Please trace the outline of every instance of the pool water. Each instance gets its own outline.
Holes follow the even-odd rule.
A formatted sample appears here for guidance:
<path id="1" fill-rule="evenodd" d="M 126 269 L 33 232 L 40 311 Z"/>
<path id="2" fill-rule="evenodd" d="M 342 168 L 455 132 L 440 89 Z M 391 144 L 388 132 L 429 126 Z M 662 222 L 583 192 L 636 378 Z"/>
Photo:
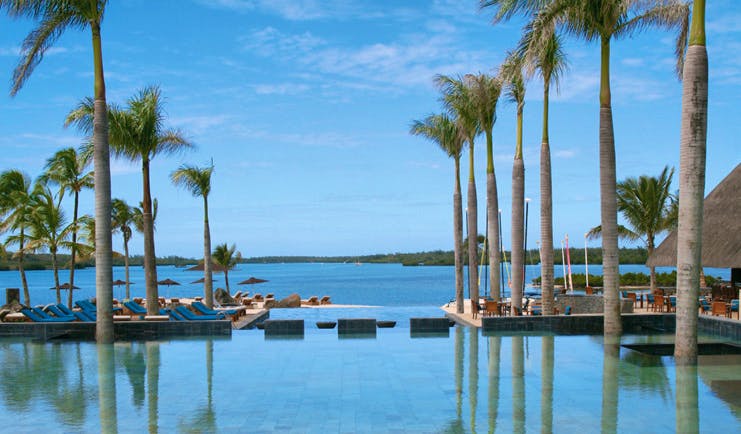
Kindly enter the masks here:
<path id="1" fill-rule="evenodd" d="M 408 326 L 379 330 L 375 339 L 338 339 L 337 331 L 308 328 L 302 339 L 266 340 L 261 330 L 236 331 L 231 338 L 120 343 L 110 346 L 87 343 L 40 343 L 0 340 L 0 414 L 10 432 L 64 431 L 69 432 L 369 432 L 450 432 L 604 432 L 647 433 L 685 431 L 738 432 L 741 428 L 741 356 L 703 356 L 696 370 L 677 370 L 669 357 L 647 356 L 631 350 L 604 344 L 600 336 L 482 336 L 479 330 L 460 327 L 451 328 L 449 337 L 411 338 Z M 624 336 L 623 342 L 671 342 L 672 336 Z"/>

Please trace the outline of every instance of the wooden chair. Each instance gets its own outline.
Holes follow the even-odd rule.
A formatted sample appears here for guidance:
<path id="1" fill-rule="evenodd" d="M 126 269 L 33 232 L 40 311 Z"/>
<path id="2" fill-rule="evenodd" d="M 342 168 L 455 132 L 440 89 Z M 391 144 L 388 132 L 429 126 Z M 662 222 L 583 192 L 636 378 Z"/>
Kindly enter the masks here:
<path id="1" fill-rule="evenodd" d="M 627 298 L 631 300 L 632 300 L 634 309 L 638 306 L 637 301 L 637 297 L 635 293 L 634 292 L 630 292 L 628 293 L 627 294 Z"/>
<path id="2" fill-rule="evenodd" d="M 480 308 L 479 307 L 478 303 L 474 300 L 470 300 L 471 306 L 472 318 L 475 319 L 477 318 L 479 311 Z"/>
<path id="3" fill-rule="evenodd" d="M 665 300 L 663 295 L 658 295 L 658 294 L 654 296 L 653 311 L 654 312 L 663 312 L 665 301 Z"/>
<path id="4" fill-rule="evenodd" d="M 712 315 L 715 316 L 726 316 L 727 312 L 726 305 L 726 303 L 722 301 L 716 301 L 712 303 Z"/>
<path id="5" fill-rule="evenodd" d="M 654 294 L 646 294 L 646 308 L 649 309 L 649 308 L 653 310 L 655 302 Z"/>
<path id="6" fill-rule="evenodd" d="M 485 315 L 487 316 L 491 316 L 498 315 L 500 311 L 499 304 L 497 301 L 491 300 L 486 300 L 485 307 Z"/>
<path id="7" fill-rule="evenodd" d="M 329 296 L 324 295 L 319 301 L 320 305 L 325 305 L 332 304 Z"/>

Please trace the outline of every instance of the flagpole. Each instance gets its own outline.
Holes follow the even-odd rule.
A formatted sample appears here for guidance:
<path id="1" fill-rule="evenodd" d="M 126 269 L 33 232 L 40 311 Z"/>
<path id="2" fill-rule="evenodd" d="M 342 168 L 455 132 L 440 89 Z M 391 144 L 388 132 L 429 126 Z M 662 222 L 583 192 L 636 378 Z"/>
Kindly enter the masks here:
<path id="1" fill-rule="evenodd" d="M 586 287 L 589 287 L 589 277 L 588 264 L 588 260 L 587 241 L 588 233 L 585 233 L 584 237 L 585 239 L 584 256 L 585 254 L 585 267 L 586 283 Z"/>

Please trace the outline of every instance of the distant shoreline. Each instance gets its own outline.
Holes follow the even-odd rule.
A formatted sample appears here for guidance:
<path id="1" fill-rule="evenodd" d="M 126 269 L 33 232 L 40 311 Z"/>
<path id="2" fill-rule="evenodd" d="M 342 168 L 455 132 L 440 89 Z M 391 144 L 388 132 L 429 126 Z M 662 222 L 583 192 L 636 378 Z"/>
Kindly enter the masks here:
<path id="1" fill-rule="evenodd" d="M 269 256 L 245 258 L 240 263 L 253 264 L 298 263 L 399 264 L 406 266 L 454 266 L 454 256 L 453 251 L 436 250 L 423 252 L 409 253 L 393 253 L 351 256 Z M 639 248 L 621 248 L 619 252 L 619 260 L 621 264 L 644 264 L 647 259 L 647 253 L 645 249 Z M 49 254 L 27 254 L 24 259 L 24 270 L 38 270 L 51 269 L 51 259 Z M 190 266 L 198 263 L 198 259 L 175 256 L 157 258 L 157 265 L 168 265 L 180 267 Z M 584 248 L 570 248 L 571 265 L 579 265 L 584 264 Z M 601 248 L 589 248 L 587 251 L 589 264 L 600 265 L 602 261 Z M 8 252 L 7 256 L 0 260 L 0 270 L 17 270 L 17 264 L 12 257 L 12 252 Z M 540 263 L 539 250 L 533 249 L 526 252 L 526 265 L 535 265 Z M 69 268 L 69 255 L 59 254 L 58 261 L 60 268 Z M 130 256 L 130 266 L 141 266 L 143 262 L 143 255 Z M 78 263 L 76 268 L 94 267 L 94 261 L 90 259 Z M 561 265 L 561 251 L 557 250 L 554 255 L 555 265 Z M 113 266 L 123 266 L 124 262 L 122 257 L 114 257 Z M 506 258 L 511 258 L 510 251 L 505 251 Z"/>

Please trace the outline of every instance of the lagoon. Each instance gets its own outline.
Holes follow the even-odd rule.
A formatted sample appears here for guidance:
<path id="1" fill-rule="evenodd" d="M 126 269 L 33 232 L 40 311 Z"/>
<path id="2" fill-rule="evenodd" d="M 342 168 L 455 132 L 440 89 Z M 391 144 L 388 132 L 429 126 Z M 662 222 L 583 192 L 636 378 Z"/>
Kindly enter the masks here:
<path id="1" fill-rule="evenodd" d="M 241 264 L 229 274 L 231 291 L 246 290 L 252 293 L 274 293 L 278 299 L 295 292 L 302 297 L 329 295 L 333 303 L 381 306 L 442 306 L 454 297 L 454 271 L 452 266 L 427 266 L 405 267 L 399 264 L 364 264 L 360 265 L 331 263 L 292 263 L 288 264 Z M 158 266 L 158 280 L 170 278 L 181 283 L 181 286 L 160 287 L 160 296 L 175 297 L 202 295 L 202 284 L 190 284 L 202 276 L 202 272 L 196 272 L 172 266 Z M 49 289 L 54 285 L 52 270 L 36 270 L 27 272 L 32 305 L 55 302 L 55 291 Z M 75 291 L 75 299 L 94 297 L 95 268 L 86 268 L 75 272 L 75 285 L 82 289 Z M 145 297 L 143 267 L 130 267 L 132 297 Z M 0 288 L 21 287 L 18 271 L 0 271 Z M 267 283 L 240 287 L 235 284 L 251 276 L 267 279 Z M 648 273 L 648 268 L 642 265 L 620 265 L 620 272 L 639 272 Z M 526 283 L 540 275 L 540 265 L 526 266 Z M 731 270 L 706 268 L 705 274 L 729 279 Z M 224 276 L 220 273 L 214 273 L 214 288 L 224 287 Z M 114 267 L 113 278 L 124 280 L 124 267 Z M 124 299 L 125 294 L 124 286 L 114 287 L 114 298 Z M 601 275 L 601 265 L 589 265 L 589 275 Z M 68 282 L 68 271 L 62 270 L 60 274 L 60 283 Z M 584 265 L 574 265 L 571 273 L 584 273 Z M 658 267 L 657 272 L 672 272 L 672 267 Z M 555 266 L 555 278 L 563 275 L 560 266 Z M 66 301 L 66 290 L 62 298 Z"/>

